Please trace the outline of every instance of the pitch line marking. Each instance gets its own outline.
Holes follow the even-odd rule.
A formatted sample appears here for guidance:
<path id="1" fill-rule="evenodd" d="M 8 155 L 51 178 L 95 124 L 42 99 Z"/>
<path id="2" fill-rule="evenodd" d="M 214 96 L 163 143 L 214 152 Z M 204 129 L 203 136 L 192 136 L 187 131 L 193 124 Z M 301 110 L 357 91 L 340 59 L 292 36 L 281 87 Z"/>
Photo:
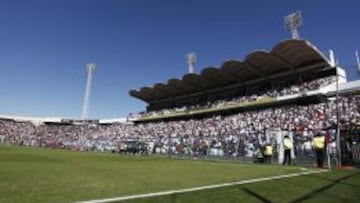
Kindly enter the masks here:
<path id="1" fill-rule="evenodd" d="M 91 200 L 83 201 L 79 201 L 76 203 L 107 203 L 116 201 L 120 201 L 136 199 L 152 197 L 162 196 L 175 194 L 182 193 L 198 191 L 223 187 L 229 186 L 240 185 L 264 181 L 281 179 L 286 178 L 295 177 L 309 174 L 318 173 L 328 172 L 330 170 L 315 170 L 313 171 L 309 171 L 305 172 L 288 174 L 284 175 L 266 177 L 262 178 L 252 179 L 240 181 L 226 183 L 204 186 L 196 187 L 184 189 L 174 190 L 150 193 L 132 195 L 126 196 L 118 197 L 103 199 Z"/>

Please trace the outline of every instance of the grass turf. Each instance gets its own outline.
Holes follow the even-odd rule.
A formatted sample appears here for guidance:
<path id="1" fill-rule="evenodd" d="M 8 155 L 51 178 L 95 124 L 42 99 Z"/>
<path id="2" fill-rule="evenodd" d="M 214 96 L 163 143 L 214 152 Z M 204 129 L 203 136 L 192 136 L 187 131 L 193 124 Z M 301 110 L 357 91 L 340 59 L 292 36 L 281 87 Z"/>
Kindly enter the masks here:
<path id="1" fill-rule="evenodd" d="M 174 203 L 185 203 L 189 202 L 204 203 L 215 203 L 219 202 L 224 203 L 236 203 L 240 202 L 255 203 L 261 202 L 272 203 L 295 203 L 304 202 L 322 203 L 326 202 L 333 203 L 355 203 L 360 201 L 360 171 L 336 171 L 338 170 L 319 174 L 313 174 L 297 177 L 240 185 L 187 193 L 169 195 L 165 196 L 127 201 L 125 203 L 155 203 L 159 202 Z"/>
<path id="2" fill-rule="evenodd" d="M 35 148 L 0 146 L 0 202 L 71 202 L 83 200 L 108 198 L 136 194 L 178 189 L 236 181 L 261 177 L 280 175 L 290 173 L 301 172 L 299 167 L 285 167 L 200 161 L 166 159 L 162 158 L 124 156 L 114 154 L 74 152 L 59 150 L 52 150 Z M 332 195 L 340 195 L 339 199 L 352 201 L 360 191 L 353 186 L 360 186 L 358 172 L 337 172 L 329 173 L 258 183 L 174 195 L 131 201 L 129 202 L 241 202 L 258 202 L 260 197 L 270 201 L 277 202 L 300 199 L 315 190 L 330 185 L 325 191 L 340 190 L 341 194 L 332 191 Z M 325 201 L 321 195 L 319 201 Z M 314 198 L 305 198 L 306 201 Z"/>

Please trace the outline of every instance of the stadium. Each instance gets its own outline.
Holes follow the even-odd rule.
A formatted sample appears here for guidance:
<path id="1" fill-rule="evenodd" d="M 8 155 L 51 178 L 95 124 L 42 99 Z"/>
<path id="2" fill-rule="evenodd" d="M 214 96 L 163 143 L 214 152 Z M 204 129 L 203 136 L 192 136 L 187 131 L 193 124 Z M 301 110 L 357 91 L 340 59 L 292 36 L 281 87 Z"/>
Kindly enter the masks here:
<path id="1" fill-rule="evenodd" d="M 355 202 L 359 201 L 360 131 L 360 80 L 348 82 L 346 71 L 335 60 L 332 54 L 323 53 L 310 41 L 295 38 L 281 41 L 273 45 L 270 51 L 252 51 L 242 60 L 225 60 L 220 67 L 206 67 L 198 74 L 191 71 L 180 78 L 164 78 L 164 82 L 129 90 L 129 95 L 147 103 L 147 109 L 140 113 L 132 113 L 125 119 L 90 119 L 38 118 L 0 115 L 0 202 L 156 202 Z M 324 139 L 319 150 L 315 150 L 314 143 L 321 135 Z M 285 139 L 291 143 L 290 148 Z"/>

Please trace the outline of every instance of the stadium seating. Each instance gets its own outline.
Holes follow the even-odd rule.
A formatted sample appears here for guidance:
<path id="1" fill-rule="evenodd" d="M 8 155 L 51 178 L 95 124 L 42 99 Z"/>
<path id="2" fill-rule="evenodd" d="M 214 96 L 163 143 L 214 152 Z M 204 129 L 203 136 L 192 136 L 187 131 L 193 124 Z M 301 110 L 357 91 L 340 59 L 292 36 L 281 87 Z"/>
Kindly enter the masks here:
<path id="1" fill-rule="evenodd" d="M 334 100 L 328 100 L 322 103 L 305 105 L 292 105 L 254 110 L 228 115 L 219 115 L 196 119 L 185 119 L 173 121 L 148 122 L 129 125 L 117 123 L 110 125 L 93 124 L 89 125 L 75 125 L 60 123 L 51 123 L 35 124 L 30 121 L 18 121 L 7 119 L 0 119 L 0 142 L 6 144 L 43 147 L 90 151 L 117 151 L 119 144 L 131 140 L 135 140 L 149 144 L 148 153 L 167 153 L 192 155 L 235 156 L 252 157 L 255 150 L 261 146 L 266 141 L 265 134 L 266 129 L 283 129 L 294 131 L 299 140 L 299 147 L 306 147 L 308 139 L 312 137 L 314 133 L 320 129 L 326 129 L 336 124 L 336 106 Z M 341 124 L 346 125 L 358 122 L 360 115 L 360 95 L 348 95 L 340 97 L 339 107 Z"/>

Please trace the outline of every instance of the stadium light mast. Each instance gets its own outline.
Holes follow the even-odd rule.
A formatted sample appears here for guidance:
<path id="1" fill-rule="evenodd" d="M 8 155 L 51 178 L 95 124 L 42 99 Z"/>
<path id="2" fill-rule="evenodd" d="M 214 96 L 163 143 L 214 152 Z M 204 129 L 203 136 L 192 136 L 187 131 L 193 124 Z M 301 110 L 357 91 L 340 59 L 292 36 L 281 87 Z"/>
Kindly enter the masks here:
<path id="1" fill-rule="evenodd" d="M 81 119 L 84 120 L 88 118 L 89 110 L 89 106 L 91 87 L 93 75 L 94 71 L 95 73 L 95 68 L 96 64 L 92 63 L 90 63 L 86 65 L 87 77 L 86 87 L 85 90 L 83 103 L 82 110 Z"/>
<path id="2" fill-rule="evenodd" d="M 338 163 L 337 161 L 338 166 L 341 166 L 341 150 L 340 143 L 341 145 L 340 138 L 340 119 L 339 100 L 339 80 L 340 74 L 339 76 L 338 60 L 335 59 L 335 55 L 333 50 L 330 49 L 329 52 L 329 63 L 330 67 L 335 68 L 336 74 L 336 93 L 335 97 L 336 97 L 335 101 L 336 109 L 336 147 L 338 158 Z M 328 165 L 330 169 L 330 159 L 328 156 Z M 329 153 L 328 150 L 327 148 L 327 153 Z"/>
<path id="3" fill-rule="evenodd" d="M 195 52 L 191 52 L 185 55 L 187 64 L 188 64 L 188 73 L 194 73 L 194 65 L 196 61 L 196 54 Z"/>
<path id="4" fill-rule="evenodd" d="M 300 11 L 296 11 L 296 12 L 290 14 L 284 17 L 284 24 L 286 29 L 290 30 L 290 31 L 292 35 L 292 39 L 299 39 L 300 37 L 299 38 L 298 28 L 302 26 L 302 16 Z"/>
<path id="5" fill-rule="evenodd" d="M 339 63 L 335 63 L 336 73 L 336 146 L 338 157 L 338 167 L 342 166 L 341 165 L 341 149 L 340 144 L 341 146 L 340 137 L 340 118 L 339 101 L 339 71 L 337 65 Z"/>
<path id="6" fill-rule="evenodd" d="M 359 58 L 358 51 L 355 51 L 355 53 L 357 64 L 357 71 L 360 76 L 360 62 Z"/>
<path id="7" fill-rule="evenodd" d="M 337 63 L 336 62 L 334 52 L 331 48 L 329 51 L 329 59 L 330 65 L 331 67 L 335 67 Z"/>

